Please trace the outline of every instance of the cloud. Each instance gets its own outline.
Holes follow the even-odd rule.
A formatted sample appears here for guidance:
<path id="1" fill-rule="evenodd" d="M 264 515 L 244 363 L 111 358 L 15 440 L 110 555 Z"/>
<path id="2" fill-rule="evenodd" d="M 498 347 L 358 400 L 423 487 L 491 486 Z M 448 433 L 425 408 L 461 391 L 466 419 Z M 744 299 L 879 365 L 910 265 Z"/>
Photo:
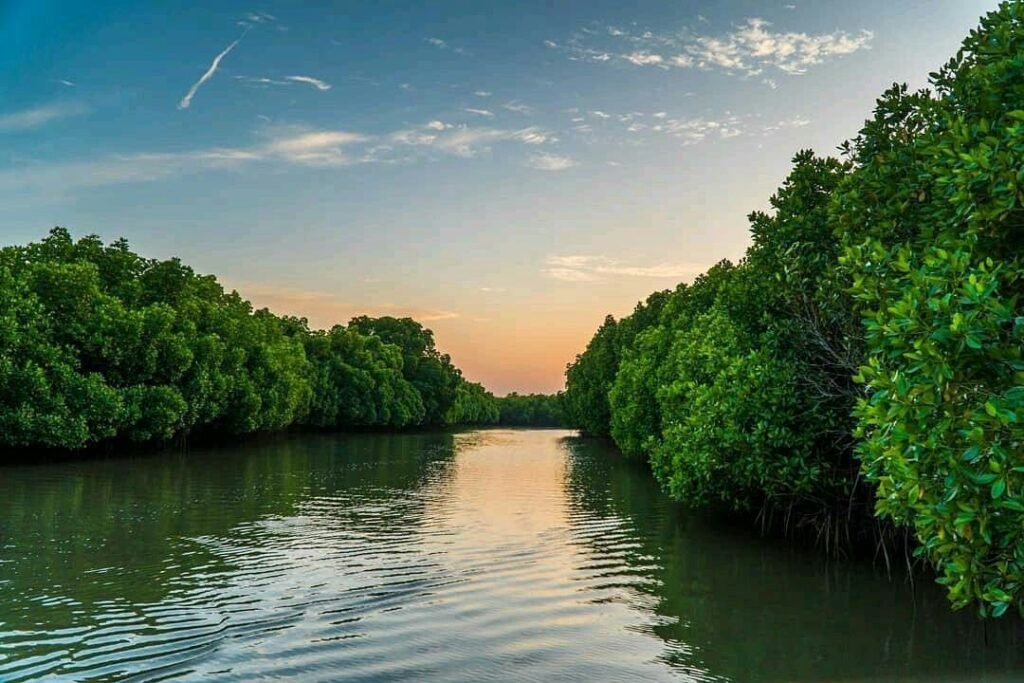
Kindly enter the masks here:
<path id="1" fill-rule="evenodd" d="M 0 133 L 27 130 L 39 127 L 57 120 L 87 113 L 89 108 L 79 103 L 56 103 L 31 108 L 7 114 L 0 114 Z"/>
<path id="2" fill-rule="evenodd" d="M 645 266 L 624 264 L 604 256 L 586 255 L 557 255 L 547 257 L 542 272 L 548 277 L 567 282 L 595 282 L 602 281 L 609 277 L 633 277 L 678 280 L 695 276 L 707 270 L 707 266 L 699 264 L 679 263 L 663 263 Z"/>
<path id="3" fill-rule="evenodd" d="M 301 132 L 272 140 L 264 146 L 256 148 L 254 152 L 259 158 L 276 157 L 298 164 L 314 166 L 333 166 L 354 163 L 354 159 L 345 152 L 346 147 L 365 141 L 367 138 L 359 134 L 345 131 L 322 130 L 318 131 Z"/>
<path id="4" fill-rule="evenodd" d="M 75 83 L 69 80 L 65 79 L 57 79 L 57 83 L 61 84 L 68 87 L 75 87 L 76 85 Z"/>
<path id="5" fill-rule="evenodd" d="M 480 286 L 479 291 L 486 293 L 504 293 L 508 289 L 500 287 Z"/>
<path id="6" fill-rule="evenodd" d="M 483 98 L 491 97 L 493 93 L 489 91 L 479 90 L 478 90 L 474 92 L 474 95 Z"/>
<path id="7" fill-rule="evenodd" d="M 265 12 L 249 12 L 244 15 L 244 21 L 238 23 L 245 25 L 258 24 L 273 23 L 277 21 L 276 17 Z"/>
<path id="8" fill-rule="evenodd" d="M 566 170 L 578 165 L 576 161 L 568 157 L 545 153 L 531 155 L 526 163 L 529 167 L 537 170 L 550 171 L 554 172 Z"/>
<path id="9" fill-rule="evenodd" d="M 638 51 L 623 55 L 625 60 L 635 65 L 641 66 L 652 65 L 658 66 L 663 65 L 665 60 L 661 55 L 643 51 Z"/>
<path id="10" fill-rule="evenodd" d="M 534 127 L 530 127 L 513 132 L 513 138 L 526 144 L 532 145 L 551 144 L 557 142 L 558 138 L 553 134 L 542 129 Z"/>
<path id="11" fill-rule="evenodd" d="M 257 86 L 291 86 L 297 83 L 304 84 L 312 86 L 321 91 L 326 91 L 331 89 L 332 85 L 314 77 L 297 75 L 293 76 L 287 76 L 282 79 L 277 79 L 265 77 L 254 77 L 239 75 L 234 76 L 234 78 L 246 84 Z"/>
<path id="12" fill-rule="evenodd" d="M 465 108 L 464 111 L 477 115 L 487 117 L 493 117 L 496 115 L 491 111 L 482 109 L 470 108 Z"/>
<path id="13" fill-rule="evenodd" d="M 359 163 L 363 160 L 359 155 L 346 153 L 348 149 L 369 140 L 361 135 L 345 131 L 288 129 L 270 137 L 260 144 L 242 148 L 222 147 L 174 152 L 141 153 L 109 156 L 94 160 L 61 162 L 48 164 L 23 164 L 0 172 L 0 191 L 20 192 L 31 190 L 50 192 L 128 183 L 157 181 L 172 176 L 209 170 L 239 169 L 247 165 L 272 162 L 311 167 L 344 166 Z"/>
<path id="14" fill-rule="evenodd" d="M 254 144 L 242 147 L 218 147 L 169 152 L 114 154 L 94 159 L 51 163 L 22 163 L 0 170 L 0 193 L 34 191 L 47 193 L 135 182 L 150 182 L 177 175 L 213 170 L 236 170 L 259 164 L 282 164 L 315 168 L 340 167 L 371 163 L 402 163 L 448 156 L 471 158 L 490 150 L 491 144 L 512 143 L 534 147 L 558 141 L 551 132 L 535 127 L 511 129 L 454 125 L 435 120 L 420 126 L 377 135 L 366 135 L 356 132 L 331 129 L 312 129 L 292 126 L 265 129 Z"/>
<path id="15" fill-rule="evenodd" d="M 375 304 L 353 303 L 339 298 L 334 294 L 322 291 L 283 287 L 275 284 L 225 281 L 224 286 L 238 291 L 240 295 L 252 302 L 256 308 L 268 308 L 278 314 L 306 317 L 314 328 L 328 329 L 336 324 L 345 324 L 357 315 L 410 317 L 426 323 L 460 318 L 459 312 L 439 308 L 427 308 L 410 305 L 387 303 Z"/>
<path id="16" fill-rule="evenodd" d="M 462 126 L 452 130 L 446 135 L 440 136 L 433 142 L 433 147 L 445 153 L 467 158 L 472 157 L 492 143 L 511 138 L 511 132 L 503 129 L 477 128 Z"/>
<path id="17" fill-rule="evenodd" d="M 192 100 L 199 89 L 203 85 L 214 75 L 219 67 L 221 61 L 235 48 L 245 35 L 244 31 L 241 37 L 235 40 L 214 58 L 207 70 L 191 87 L 178 104 L 178 109 L 180 110 L 189 108 Z"/>
<path id="18" fill-rule="evenodd" d="M 240 75 L 235 75 L 235 79 L 244 83 L 256 86 L 274 85 L 279 86 L 289 86 L 293 84 L 288 81 L 263 77 L 252 77 Z"/>
<path id="19" fill-rule="evenodd" d="M 743 123 L 739 117 L 732 115 L 728 115 L 718 120 L 702 118 L 681 118 L 663 119 L 663 122 L 650 127 L 656 132 L 662 132 L 679 139 L 686 145 L 701 142 L 711 135 L 724 139 L 738 136 L 744 133 Z"/>
<path id="20" fill-rule="evenodd" d="M 546 41 L 548 48 L 563 50 L 573 60 L 599 63 L 617 61 L 640 67 L 675 68 L 714 70 L 749 76 L 761 74 L 766 68 L 773 68 L 790 75 L 798 75 L 833 58 L 869 48 L 874 34 L 866 29 L 856 33 L 841 31 L 817 34 L 773 31 L 769 22 L 759 18 L 749 18 L 728 33 L 715 35 L 696 33 L 688 29 L 672 33 L 632 32 L 611 28 L 602 33 L 588 29 L 578 32 L 562 44 Z"/>
<path id="21" fill-rule="evenodd" d="M 511 101 L 502 105 L 503 108 L 509 111 L 526 115 L 531 115 L 533 112 L 533 108 L 517 101 Z"/>
<path id="22" fill-rule="evenodd" d="M 488 149 L 490 145 L 501 142 L 516 142 L 527 145 L 542 145 L 557 142 L 557 137 L 549 131 L 535 127 L 512 129 L 469 126 L 465 125 L 455 126 L 438 121 L 432 121 L 424 126 L 396 131 L 388 135 L 390 141 L 397 144 L 435 150 L 441 153 L 466 158 L 471 158 Z"/>
<path id="23" fill-rule="evenodd" d="M 307 84 L 314 86 L 317 90 L 325 91 L 331 89 L 331 85 L 319 79 L 308 76 L 294 75 L 296 76 L 287 76 L 286 79 L 288 81 Z"/>
<path id="24" fill-rule="evenodd" d="M 551 278 L 566 282 L 591 282 L 600 280 L 600 278 L 593 274 L 588 272 L 571 269 L 553 267 L 543 269 L 544 274 Z"/>
<path id="25" fill-rule="evenodd" d="M 620 124 L 624 132 L 634 135 L 667 135 L 680 141 L 684 146 L 696 144 L 709 140 L 734 138 L 740 136 L 763 137 L 785 129 L 799 128 L 812 123 L 809 119 L 800 116 L 771 122 L 764 122 L 759 115 L 740 116 L 727 112 L 717 118 L 701 117 L 675 117 L 664 111 L 650 113 L 634 112 L 616 114 L 599 111 L 590 111 L 589 116 L 603 120 L 602 132 L 613 133 Z M 573 131 L 588 136 L 595 132 L 595 127 L 583 122 L 584 118 L 576 116 L 571 119 L 574 124 Z"/>
<path id="26" fill-rule="evenodd" d="M 445 40 L 435 37 L 429 37 L 425 39 L 425 41 L 437 48 L 443 50 L 450 50 L 456 54 L 465 55 L 469 54 L 466 50 L 460 47 L 453 47 Z"/>

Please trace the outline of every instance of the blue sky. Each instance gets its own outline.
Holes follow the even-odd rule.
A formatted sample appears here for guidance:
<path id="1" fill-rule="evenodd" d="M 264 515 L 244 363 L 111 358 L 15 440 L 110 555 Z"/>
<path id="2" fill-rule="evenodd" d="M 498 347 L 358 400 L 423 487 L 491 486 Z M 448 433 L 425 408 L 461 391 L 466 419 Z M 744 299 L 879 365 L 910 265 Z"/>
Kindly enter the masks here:
<path id="1" fill-rule="evenodd" d="M 648 293 L 689 279 L 723 257 L 740 257 L 747 243 L 746 213 L 764 207 L 796 150 L 809 147 L 826 154 L 856 132 L 882 90 L 896 80 L 922 86 L 994 0 L 645 2 L 209 2 L 182 9 L 173 3 L 0 0 L 0 244 L 39 239 L 53 224 L 111 239 L 123 236 L 150 257 L 179 256 L 260 304 L 328 326 L 360 313 L 412 315 L 424 321 L 467 374 L 498 392 L 558 389 L 564 365 L 580 350 L 605 313 L 623 314 Z"/>

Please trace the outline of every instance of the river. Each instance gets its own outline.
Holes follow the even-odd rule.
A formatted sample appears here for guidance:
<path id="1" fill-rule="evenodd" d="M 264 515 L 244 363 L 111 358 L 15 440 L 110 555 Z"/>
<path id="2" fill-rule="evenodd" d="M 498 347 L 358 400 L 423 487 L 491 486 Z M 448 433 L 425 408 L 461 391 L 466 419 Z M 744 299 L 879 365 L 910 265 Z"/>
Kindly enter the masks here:
<path id="1" fill-rule="evenodd" d="M 0 681 L 396 681 L 1024 681 L 1024 638 L 1018 621 L 1008 620 L 984 628 L 971 614 L 951 614 L 940 591 L 927 580 L 912 585 L 868 562 L 837 563 L 745 530 L 715 525 L 667 500 L 644 470 L 623 460 L 610 447 L 554 430 L 488 430 L 447 434 L 287 436 L 234 446 L 0 469 Z"/>

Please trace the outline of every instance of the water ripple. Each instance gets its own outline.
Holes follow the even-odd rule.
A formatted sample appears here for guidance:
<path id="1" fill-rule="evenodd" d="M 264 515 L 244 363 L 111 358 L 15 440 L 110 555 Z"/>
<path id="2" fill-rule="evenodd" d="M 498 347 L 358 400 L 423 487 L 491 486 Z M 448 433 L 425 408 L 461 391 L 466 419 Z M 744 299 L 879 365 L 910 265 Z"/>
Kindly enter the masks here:
<path id="1" fill-rule="evenodd" d="M 897 681 L 932 671 L 996 675 L 1021 670 L 1019 657 L 982 648 L 950 654 L 950 642 L 976 643 L 975 631 L 947 618 L 945 636 L 916 628 L 921 614 L 944 615 L 928 603 L 905 607 L 868 572 L 852 572 L 835 582 L 832 571 L 766 551 L 755 541 L 707 534 L 658 493 L 646 473 L 626 469 L 613 455 L 569 438 L 563 432 L 493 431 L 449 435 L 298 437 L 255 447 L 7 470 L 0 489 L 0 681 L 393 681 L 589 681 L 868 680 L 890 672 Z M 814 617 L 831 609 L 885 628 L 831 631 Z M 766 613 L 756 605 L 789 585 L 808 593 L 806 609 L 793 592 Z M 841 636 L 857 658 L 821 659 L 820 653 Z M 871 591 L 883 593 L 884 604 L 862 598 Z"/>

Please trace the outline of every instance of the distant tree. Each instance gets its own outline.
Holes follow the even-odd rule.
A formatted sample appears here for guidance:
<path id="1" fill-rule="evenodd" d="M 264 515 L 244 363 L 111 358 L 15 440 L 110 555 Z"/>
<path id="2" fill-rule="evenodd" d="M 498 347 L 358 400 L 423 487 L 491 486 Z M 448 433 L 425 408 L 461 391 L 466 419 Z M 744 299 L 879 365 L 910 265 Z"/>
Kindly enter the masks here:
<path id="1" fill-rule="evenodd" d="M 563 409 L 562 394 L 527 394 L 523 395 L 513 392 L 497 400 L 500 413 L 499 424 L 506 426 L 550 427 L 567 427 Z"/>

